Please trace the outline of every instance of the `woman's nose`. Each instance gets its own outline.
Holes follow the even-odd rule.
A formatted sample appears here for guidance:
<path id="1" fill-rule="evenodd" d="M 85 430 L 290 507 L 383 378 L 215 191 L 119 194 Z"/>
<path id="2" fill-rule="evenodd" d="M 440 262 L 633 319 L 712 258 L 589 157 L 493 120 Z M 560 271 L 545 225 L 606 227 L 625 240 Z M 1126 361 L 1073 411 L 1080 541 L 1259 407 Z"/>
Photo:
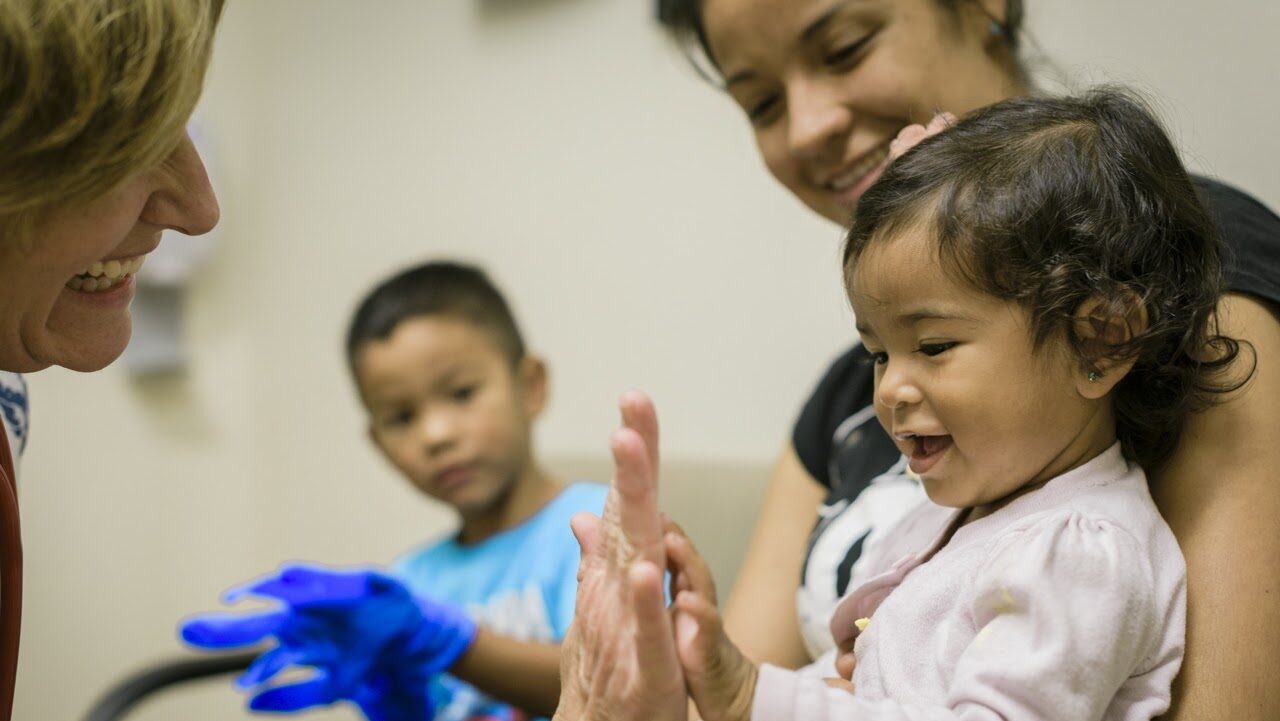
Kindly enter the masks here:
<path id="1" fill-rule="evenodd" d="M 189 136 L 184 135 L 180 143 L 155 172 L 157 186 L 148 199 L 142 215 L 147 222 L 188 235 L 201 235 L 213 229 L 219 220 L 220 209 L 203 161 Z"/>
<path id="2" fill-rule="evenodd" d="M 790 150 L 795 156 L 808 159 L 821 158 L 835 154 L 834 162 L 842 161 L 846 137 L 852 128 L 852 112 L 840 102 L 833 89 L 820 82 L 808 79 L 799 79 L 791 82 L 787 92 L 788 142 Z"/>

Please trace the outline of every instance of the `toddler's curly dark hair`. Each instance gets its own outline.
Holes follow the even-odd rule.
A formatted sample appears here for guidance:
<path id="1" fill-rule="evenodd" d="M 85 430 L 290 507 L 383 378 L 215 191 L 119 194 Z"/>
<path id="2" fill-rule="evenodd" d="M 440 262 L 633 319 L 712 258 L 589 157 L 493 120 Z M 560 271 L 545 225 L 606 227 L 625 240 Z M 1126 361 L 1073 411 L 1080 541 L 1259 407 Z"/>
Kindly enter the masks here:
<path id="1" fill-rule="evenodd" d="M 1052 338 L 1066 339 L 1087 373 L 1101 360 L 1134 360 L 1133 369 L 1112 391 L 1118 437 L 1127 456 L 1149 470 L 1159 469 L 1176 448 L 1189 416 L 1245 383 L 1249 376 L 1223 373 L 1241 355 L 1241 342 L 1217 333 L 1216 307 L 1223 288 L 1220 238 L 1169 138 L 1146 105 L 1128 91 L 1107 87 L 1077 97 L 1013 99 L 985 108 L 921 143 L 893 162 L 860 202 L 843 251 L 846 285 L 861 254 L 871 245 L 927 221 L 942 265 L 978 290 L 1018 304 L 1029 312 L 1035 348 Z M 1129 340 L 1102 349 L 1081 340 L 1073 330 L 1076 312 L 1089 300 L 1100 301 L 1102 315 L 1128 324 Z"/>

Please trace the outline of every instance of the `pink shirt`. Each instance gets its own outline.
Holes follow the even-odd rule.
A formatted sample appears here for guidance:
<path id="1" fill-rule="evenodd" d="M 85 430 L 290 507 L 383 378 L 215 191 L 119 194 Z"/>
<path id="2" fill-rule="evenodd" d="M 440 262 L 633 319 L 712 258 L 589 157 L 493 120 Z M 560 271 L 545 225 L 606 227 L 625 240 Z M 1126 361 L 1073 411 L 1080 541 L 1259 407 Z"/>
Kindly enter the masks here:
<path id="1" fill-rule="evenodd" d="M 1185 563 L 1173 535 L 1156 510 L 1140 468 L 1125 461 L 1118 444 L 1087 463 L 1018 498 L 988 516 L 959 527 L 946 539 L 963 512 L 926 503 L 903 520 L 878 548 L 868 579 L 841 602 L 831 623 L 837 639 L 856 635 L 855 695 L 826 687 L 820 676 L 835 676 L 833 669 L 789 671 L 766 665 L 762 667 L 754 701 L 753 720 L 804 719 L 1045 721 L 1050 719 L 1128 721 L 1154 718 L 1169 708 L 1170 688 L 1182 661 L 1185 624 Z M 865 630 L 857 634 L 854 619 L 870 618 Z"/>

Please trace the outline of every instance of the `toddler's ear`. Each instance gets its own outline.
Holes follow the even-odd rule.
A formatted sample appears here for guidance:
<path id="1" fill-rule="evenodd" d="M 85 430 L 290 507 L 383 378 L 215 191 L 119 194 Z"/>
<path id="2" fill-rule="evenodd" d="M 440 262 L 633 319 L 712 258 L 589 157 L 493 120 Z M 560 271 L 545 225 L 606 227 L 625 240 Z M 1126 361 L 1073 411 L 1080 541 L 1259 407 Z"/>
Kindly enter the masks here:
<path id="1" fill-rule="evenodd" d="M 1082 397 L 1093 399 L 1101 398 L 1108 394 L 1132 368 L 1137 356 L 1124 350 L 1127 344 L 1147 329 L 1148 318 L 1145 306 L 1136 295 L 1130 293 L 1117 300 L 1095 296 L 1081 304 L 1074 317 L 1073 331 L 1085 357 L 1075 384 Z"/>
<path id="2" fill-rule="evenodd" d="M 530 419 L 537 418 L 545 408 L 548 397 L 549 386 L 548 370 L 544 361 L 536 356 L 526 355 L 520 362 L 516 370 L 519 389 L 526 415 Z"/>

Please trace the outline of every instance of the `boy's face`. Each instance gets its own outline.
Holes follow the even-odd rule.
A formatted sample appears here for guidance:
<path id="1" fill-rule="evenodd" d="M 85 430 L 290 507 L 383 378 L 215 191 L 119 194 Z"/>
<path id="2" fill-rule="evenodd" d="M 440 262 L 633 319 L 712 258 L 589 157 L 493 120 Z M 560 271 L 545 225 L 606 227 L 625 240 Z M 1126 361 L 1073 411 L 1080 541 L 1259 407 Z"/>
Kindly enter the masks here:
<path id="1" fill-rule="evenodd" d="M 424 493 L 454 507 L 465 519 L 493 510 L 522 475 L 532 469 L 530 426 L 545 402 L 545 374 L 540 361 L 527 357 L 514 369 L 490 333 L 464 319 L 447 316 L 423 316 L 402 321 L 387 339 L 367 342 L 356 354 L 356 382 L 369 415 L 371 439 L 396 469 Z"/>
<path id="2" fill-rule="evenodd" d="M 1053 339 L 1037 350 L 1033 343 L 1029 314 L 1015 304 L 984 293 L 953 277 L 940 264 L 927 231 L 917 227 L 866 249 L 854 269 L 850 295 L 862 340 L 875 361 L 875 408 L 880 421 L 921 477 L 930 498 L 942 505 L 959 507 L 987 505 L 1062 473 L 1107 448 L 1115 440 L 1107 402 L 1098 398 L 1080 365 L 1061 342 Z"/>

